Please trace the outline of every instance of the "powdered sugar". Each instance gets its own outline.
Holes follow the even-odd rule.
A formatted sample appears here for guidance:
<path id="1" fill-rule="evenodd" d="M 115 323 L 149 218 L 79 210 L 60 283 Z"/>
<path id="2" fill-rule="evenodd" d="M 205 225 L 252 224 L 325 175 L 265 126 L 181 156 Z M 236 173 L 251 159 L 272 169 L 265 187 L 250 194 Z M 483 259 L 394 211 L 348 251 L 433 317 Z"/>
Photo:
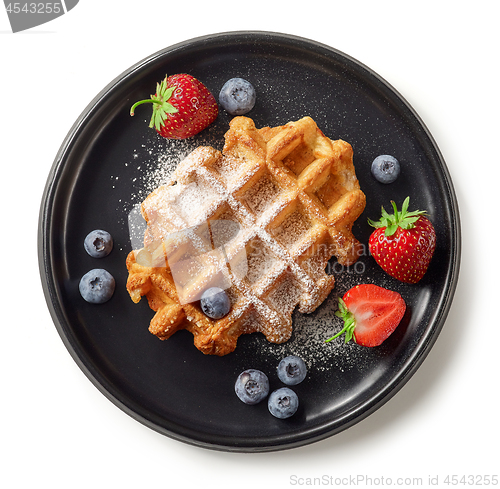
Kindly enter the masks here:
<path id="1" fill-rule="evenodd" d="M 225 156 L 225 157 L 220 159 L 213 168 L 224 182 L 228 188 L 232 188 L 235 183 L 240 172 L 240 162 L 235 158 Z"/>
<path id="2" fill-rule="evenodd" d="M 265 175 L 245 193 L 244 199 L 252 211 L 257 215 L 261 214 L 266 211 L 269 206 L 275 201 L 280 192 L 279 188 L 268 175 Z"/>
<path id="3" fill-rule="evenodd" d="M 131 196 L 131 202 L 135 204 L 143 201 L 153 190 L 166 183 L 181 161 L 185 159 L 193 150 L 201 146 L 211 146 L 220 150 L 224 140 L 218 134 L 214 134 L 214 128 L 210 127 L 195 137 L 181 140 L 166 139 L 152 133 L 142 145 L 133 151 L 130 162 L 123 162 L 125 166 L 136 168 L 138 176 L 132 178 L 136 191 Z"/>
<path id="4" fill-rule="evenodd" d="M 275 267 L 280 263 L 271 251 L 265 245 L 262 240 L 257 238 L 252 240 L 252 248 L 247 251 L 247 262 L 248 270 L 246 278 L 251 285 L 266 275 L 269 275 L 273 267 Z"/>
<path id="5" fill-rule="evenodd" d="M 260 353 L 261 357 L 267 359 L 271 365 L 277 364 L 279 360 L 289 355 L 297 355 L 305 361 L 309 369 L 319 371 L 358 369 L 364 360 L 365 348 L 351 342 L 345 344 L 343 336 L 328 343 L 324 342 L 342 328 L 342 320 L 334 315 L 338 307 L 338 299 L 350 288 L 368 279 L 360 274 L 344 272 L 335 275 L 336 285 L 334 289 L 323 303 L 312 314 L 303 314 L 295 310 L 292 316 L 293 324 L 293 335 L 287 342 L 280 344 L 271 344 L 258 335 L 248 338 L 251 347 Z"/>
<path id="6" fill-rule="evenodd" d="M 276 228 L 275 233 L 277 238 L 284 246 L 289 247 L 293 246 L 297 242 L 301 241 L 309 229 L 310 225 L 305 216 L 296 210 L 290 213 L 280 226 Z"/>
<path id="7" fill-rule="evenodd" d="M 124 224 L 128 227 L 132 248 L 137 249 L 143 246 L 143 240 L 146 227 L 144 220 L 141 215 L 141 204 L 151 192 L 168 182 L 172 174 L 183 160 L 195 149 L 200 146 L 211 146 L 219 149 L 224 140 L 219 135 L 215 135 L 213 127 L 209 127 L 198 136 L 183 140 L 174 140 L 162 138 L 151 131 L 145 142 L 136 148 L 132 153 L 129 160 L 123 161 L 124 170 L 122 174 L 127 175 L 132 188 L 129 197 L 126 201 L 119 200 L 118 205 L 124 207 L 116 209 L 121 213 L 127 215 L 127 220 Z M 123 176 L 111 175 L 112 188 L 115 189 L 123 180 Z"/>
<path id="8" fill-rule="evenodd" d="M 205 209 L 211 205 L 218 197 L 218 195 L 210 186 L 204 185 L 202 181 L 196 181 L 182 187 L 182 191 L 178 195 L 172 207 L 184 221 L 188 227 L 192 226 L 198 223 L 200 217 L 195 213 L 193 213 L 193 209 Z"/>
<path id="9" fill-rule="evenodd" d="M 302 291 L 296 281 L 294 276 L 287 269 L 279 284 L 271 293 L 268 298 L 269 303 L 275 308 L 283 311 L 283 314 L 290 314 L 293 310 L 298 302 L 299 302 Z"/>

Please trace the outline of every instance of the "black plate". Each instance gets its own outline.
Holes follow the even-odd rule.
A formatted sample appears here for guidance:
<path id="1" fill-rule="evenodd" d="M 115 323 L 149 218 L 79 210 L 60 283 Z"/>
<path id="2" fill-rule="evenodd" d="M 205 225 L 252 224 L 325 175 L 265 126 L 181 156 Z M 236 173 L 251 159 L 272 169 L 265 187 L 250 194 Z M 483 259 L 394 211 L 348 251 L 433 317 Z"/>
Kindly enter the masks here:
<path id="1" fill-rule="evenodd" d="M 294 447 L 317 441 L 347 428 L 376 410 L 401 388 L 424 360 L 443 326 L 457 282 L 460 252 L 460 226 L 456 199 L 448 171 L 433 138 L 413 109 L 395 90 L 369 68 L 330 47 L 290 35 L 259 32 L 235 32 L 197 38 L 163 50 L 132 67 L 106 87 L 84 111 L 64 141 L 49 176 L 41 208 L 39 228 L 39 260 L 44 291 L 53 320 L 68 350 L 91 381 L 113 402 L 138 421 L 167 436 L 200 446 L 231 451 L 264 451 Z M 222 110 L 215 124 L 189 141 L 165 141 L 147 126 L 150 109 L 143 106 L 133 119 L 129 115 L 131 103 L 149 96 L 166 73 L 187 72 L 203 81 L 216 96 L 226 80 L 237 75 L 252 81 L 258 93 L 257 104 L 250 114 L 257 126 L 278 125 L 310 115 L 328 137 L 349 141 L 354 149 L 356 171 L 368 205 L 353 231 L 365 245 L 371 232 L 366 217 L 378 218 L 381 204 L 390 209 L 391 198 L 400 204 L 408 194 L 413 208 L 427 209 L 437 231 L 437 248 L 429 271 L 418 285 L 406 285 L 389 278 L 366 253 L 355 266 L 343 269 L 333 261 L 329 270 L 337 276 L 337 286 L 328 299 L 313 315 L 295 315 L 296 335 L 285 345 L 271 345 L 259 334 L 241 337 L 236 351 L 224 357 L 204 356 L 192 345 L 192 335 L 182 330 L 163 343 L 147 331 L 152 314 L 145 300 L 133 305 L 125 289 L 126 278 L 125 257 L 131 249 L 127 217 L 134 205 L 141 201 L 157 180 L 151 179 L 196 146 L 208 143 L 219 148 L 230 117 Z M 382 346 L 370 349 L 343 343 L 341 339 L 325 345 L 323 341 L 341 326 L 333 314 L 337 297 L 354 284 L 375 283 L 401 292 L 409 307 L 400 327 Z M 272 389 L 282 386 L 274 372 L 279 359 L 289 353 L 302 355 L 309 366 L 308 378 L 295 388 L 302 402 L 297 415 L 287 420 L 277 420 L 268 413 L 265 403 L 249 407 L 238 400 L 232 388 L 237 375 L 246 368 L 259 368 L 269 374 Z M 79 277 L 92 268 L 104 267 L 116 277 L 117 289 L 112 299 L 104 305 L 88 305 L 78 294 Z M 370 174 L 370 163 L 378 154 L 392 154 L 402 161 L 402 176 L 393 185 L 378 184 Z M 82 249 L 85 234 L 99 227 L 110 232 L 116 241 L 113 252 L 102 260 L 93 259 Z"/>

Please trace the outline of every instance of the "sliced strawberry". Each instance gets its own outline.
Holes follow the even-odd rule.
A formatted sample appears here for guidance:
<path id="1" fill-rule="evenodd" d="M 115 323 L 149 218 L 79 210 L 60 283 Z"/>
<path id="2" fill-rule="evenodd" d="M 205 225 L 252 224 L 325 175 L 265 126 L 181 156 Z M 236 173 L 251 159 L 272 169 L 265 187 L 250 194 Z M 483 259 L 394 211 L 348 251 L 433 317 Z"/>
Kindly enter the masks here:
<path id="1" fill-rule="evenodd" d="M 347 291 L 343 297 L 339 299 L 339 309 L 335 314 L 344 320 L 344 328 L 338 333 L 326 341 L 330 341 L 345 333 L 345 343 L 352 339 L 359 345 L 370 347 L 378 346 L 390 336 L 399 324 L 405 313 L 406 305 L 404 300 L 399 293 L 371 284 L 360 284 Z"/>
<path id="2" fill-rule="evenodd" d="M 153 113 L 149 127 L 154 128 L 162 137 L 173 139 L 184 139 L 195 135 L 214 122 L 218 114 L 218 106 L 214 97 L 205 85 L 191 75 L 185 74 L 176 74 L 165 78 L 157 87 L 156 93 L 149 99 L 138 101 L 131 108 L 130 113 L 133 117 L 136 106 L 146 103 L 153 103 Z"/>

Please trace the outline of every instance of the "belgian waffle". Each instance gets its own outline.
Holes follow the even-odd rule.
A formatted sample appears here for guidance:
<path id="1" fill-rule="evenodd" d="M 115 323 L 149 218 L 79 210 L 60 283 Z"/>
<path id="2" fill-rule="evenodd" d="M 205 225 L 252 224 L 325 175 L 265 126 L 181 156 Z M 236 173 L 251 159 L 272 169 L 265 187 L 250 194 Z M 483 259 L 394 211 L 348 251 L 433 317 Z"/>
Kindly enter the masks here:
<path id="1" fill-rule="evenodd" d="M 311 313 L 323 302 L 334 286 L 334 277 L 324 272 L 332 255 L 344 266 L 357 260 L 359 243 L 351 232 L 352 225 L 365 208 L 365 198 L 355 174 L 352 147 L 344 141 L 333 141 L 324 136 L 310 117 L 278 127 L 257 129 L 251 118 L 235 117 L 230 123 L 222 153 L 210 147 L 199 147 L 180 163 L 167 184 L 156 189 L 143 201 L 141 211 L 148 225 L 144 239 L 144 248 L 132 251 L 127 258 L 128 277 L 127 288 L 133 301 L 138 302 L 145 294 L 155 314 L 150 323 L 150 331 L 164 340 L 180 329 L 188 329 L 194 336 L 195 346 L 205 354 L 225 355 L 235 349 L 238 337 L 243 334 L 261 331 L 270 342 L 283 343 L 292 335 L 292 312 L 297 306 L 302 313 Z M 203 291 L 214 285 L 225 289 L 231 301 L 231 311 L 223 319 L 212 320 L 201 311 L 199 300 Z"/>

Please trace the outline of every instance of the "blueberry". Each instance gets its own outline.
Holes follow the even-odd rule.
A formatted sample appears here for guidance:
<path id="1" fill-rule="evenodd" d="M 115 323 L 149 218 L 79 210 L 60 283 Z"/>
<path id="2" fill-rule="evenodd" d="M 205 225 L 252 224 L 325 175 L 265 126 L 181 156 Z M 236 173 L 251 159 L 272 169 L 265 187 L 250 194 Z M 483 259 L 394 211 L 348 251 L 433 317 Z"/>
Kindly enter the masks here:
<path id="1" fill-rule="evenodd" d="M 222 107 L 231 115 L 241 115 L 247 113 L 254 107 L 256 100 L 256 93 L 254 88 L 251 83 L 241 78 L 232 78 L 225 83 L 222 88 L 219 95 L 219 101 Z"/>
<path id="2" fill-rule="evenodd" d="M 81 279 L 79 285 L 79 290 L 83 298 L 88 302 L 98 304 L 106 302 L 112 297 L 115 289 L 115 282 L 114 278 L 110 273 L 103 269 L 93 269 L 86 273 Z"/>
<path id="3" fill-rule="evenodd" d="M 264 399 L 269 394 L 269 381 L 267 375 L 260 371 L 255 369 L 248 369 L 241 373 L 238 377 L 235 384 L 235 392 L 239 399 L 246 404 L 253 405 L 258 403 Z"/>
<path id="4" fill-rule="evenodd" d="M 400 173 L 400 165 L 398 161 L 395 157 L 388 155 L 381 155 L 376 157 L 372 163 L 371 171 L 376 180 L 382 183 L 386 183 L 386 184 L 394 182 L 398 177 Z"/>
<path id="5" fill-rule="evenodd" d="M 228 314 L 231 306 L 229 298 L 226 292 L 220 288 L 216 287 L 212 287 L 203 292 L 200 304 L 204 314 L 213 319 L 219 319 Z"/>
<path id="6" fill-rule="evenodd" d="M 299 404 L 299 400 L 297 395 L 294 391 L 287 387 L 283 387 L 272 392 L 268 400 L 268 408 L 270 413 L 277 418 L 284 419 L 290 417 L 297 411 Z"/>
<path id="7" fill-rule="evenodd" d="M 288 385 L 295 385 L 303 381 L 307 374 L 307 368 L 305 362 L 300 358 L 296 356 L 292 355 L 286 357 L 281 360 L 277 368 L 277 373 L 280 380 L 284 383 Z"/>
<path id="8" fill-rule="evenodd" d="M 94 230 L 89 233 L 86 237 L 84 241 L 84 247 L 89 255 L 95 258 L 101 258 L 107 256 L 111 251 L 113 247 L 113 240 L 111 236 L 108 232 L 101 230 Z"/>

